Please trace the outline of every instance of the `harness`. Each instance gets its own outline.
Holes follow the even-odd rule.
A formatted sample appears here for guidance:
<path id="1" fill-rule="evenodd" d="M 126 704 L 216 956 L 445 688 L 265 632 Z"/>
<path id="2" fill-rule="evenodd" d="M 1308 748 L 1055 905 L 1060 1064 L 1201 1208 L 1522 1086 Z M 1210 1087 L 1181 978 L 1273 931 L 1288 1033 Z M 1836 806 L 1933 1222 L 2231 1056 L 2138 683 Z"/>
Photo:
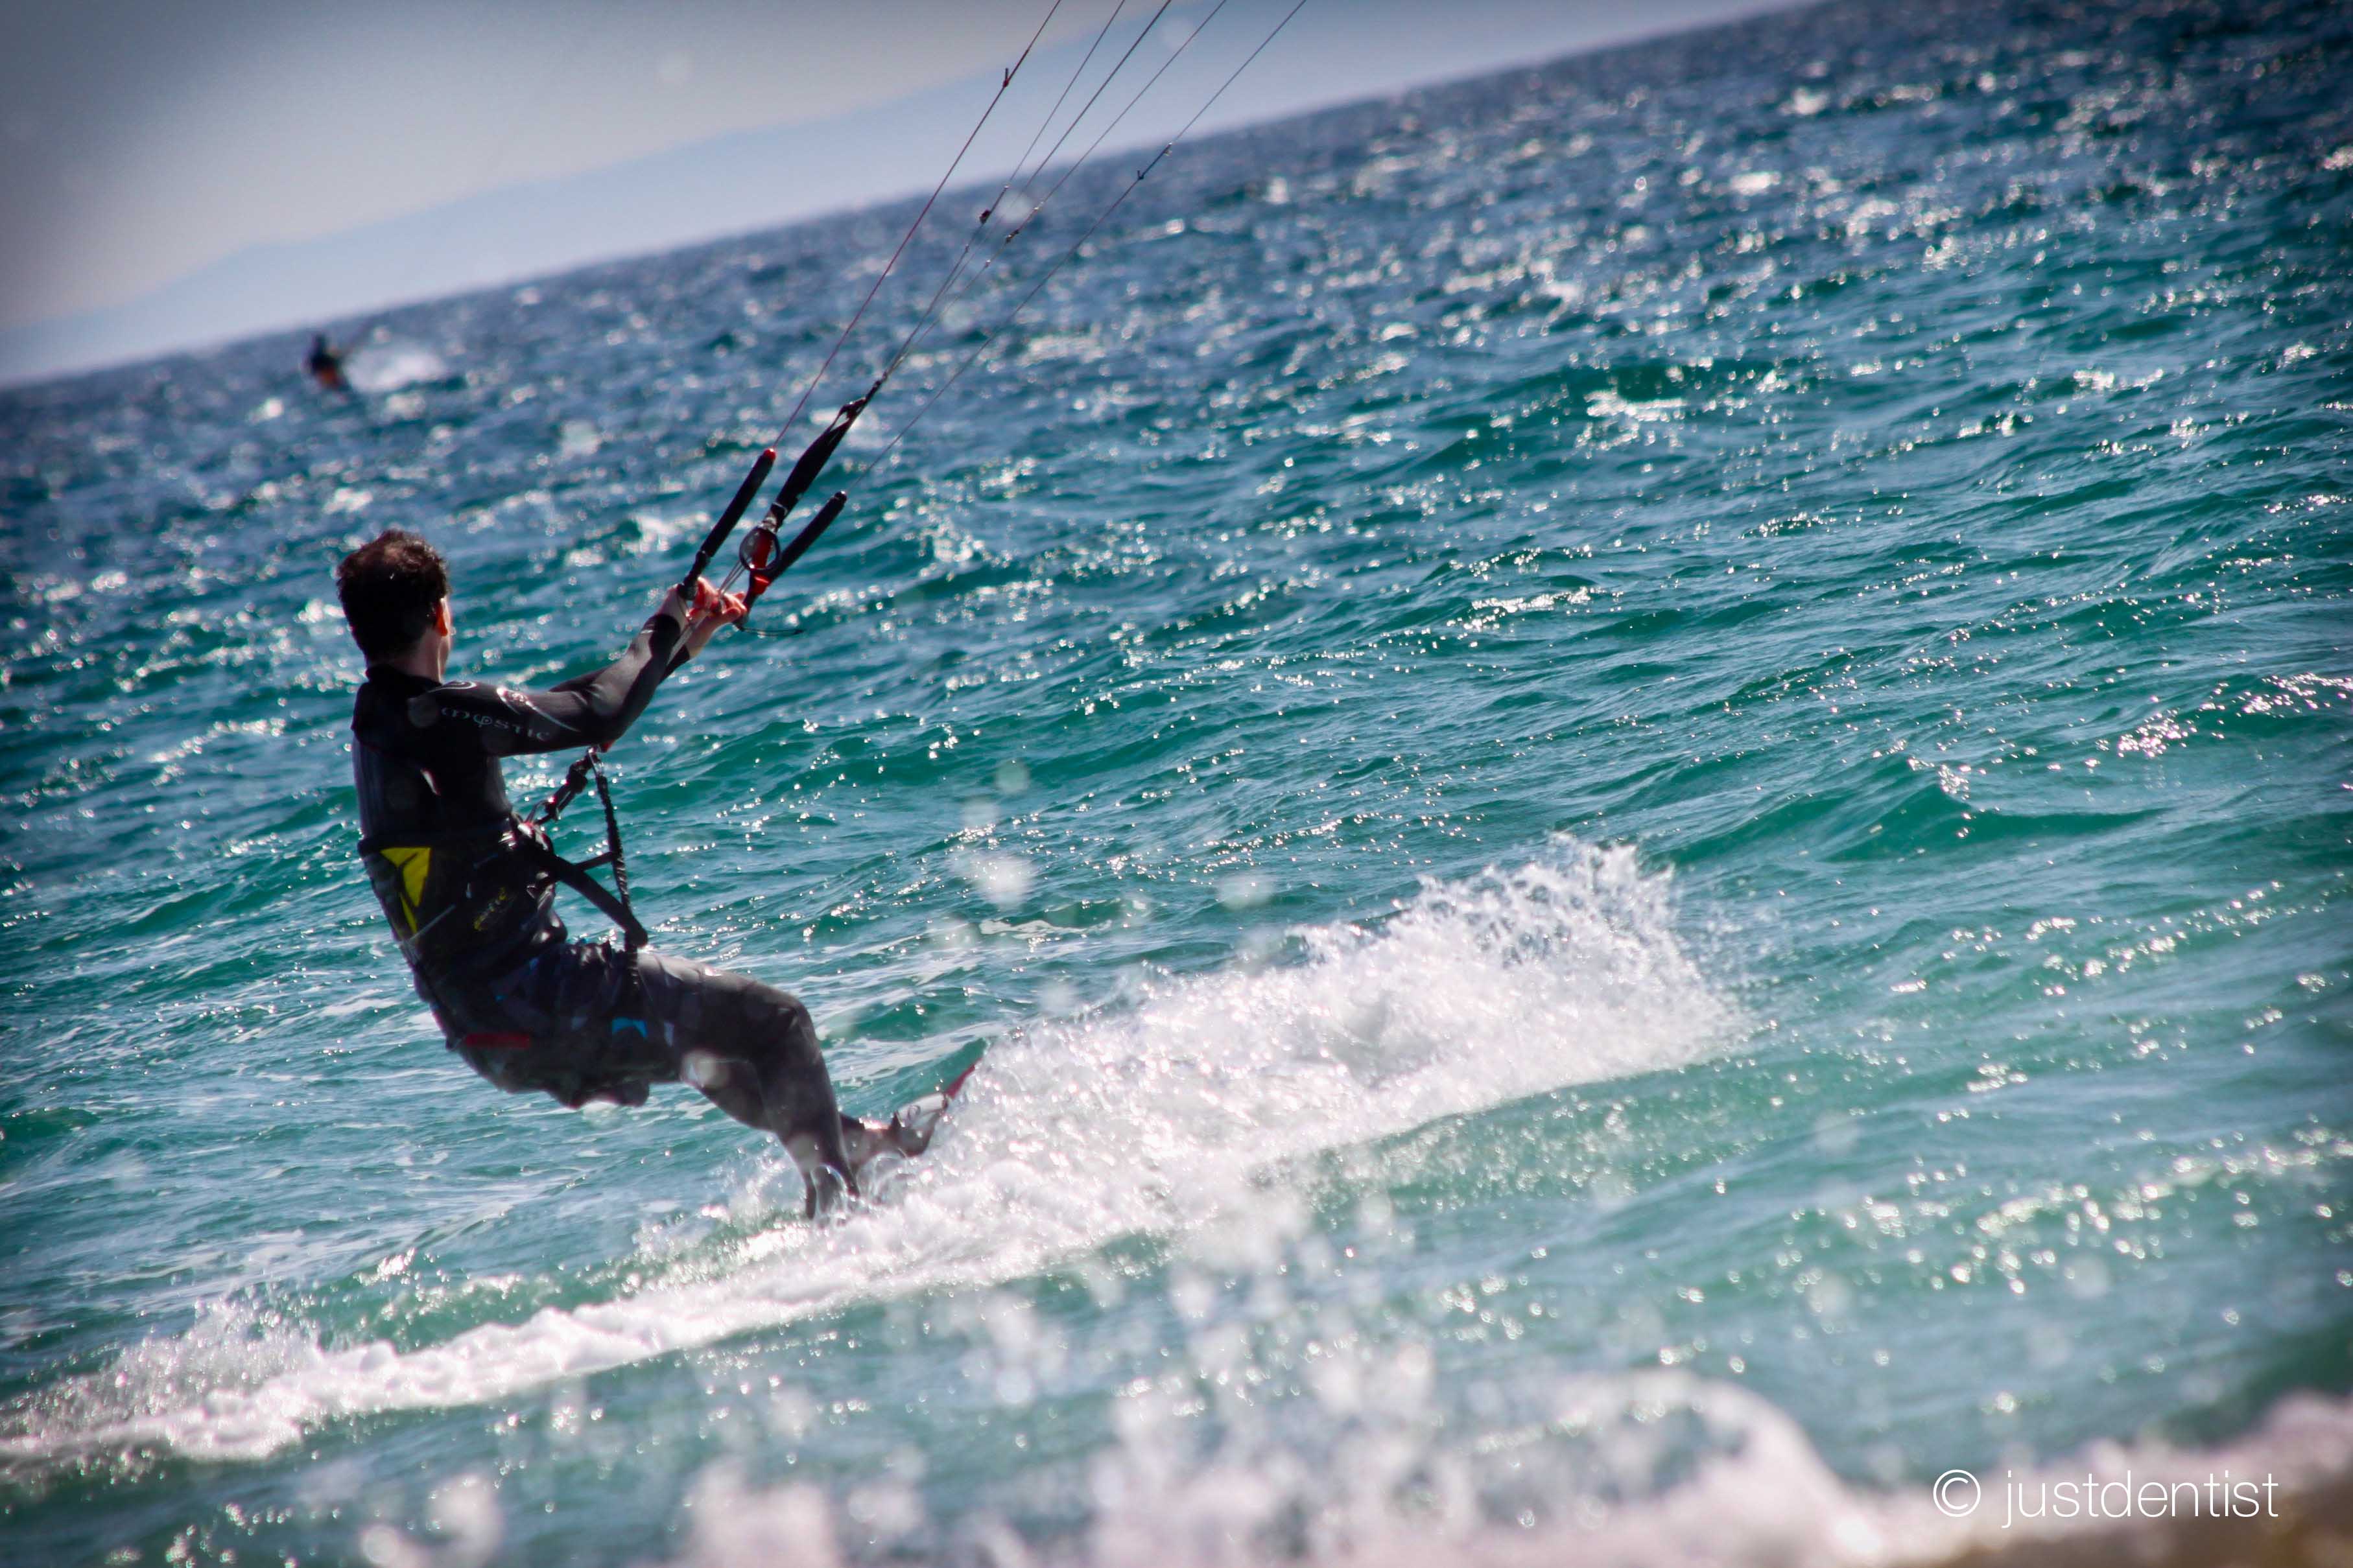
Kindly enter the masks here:
<path id="1" fill-rule="evenodd" d="M 632 907 L 620 833 L 607 783 L 591 757 L 585 771 L 596 782 L 606 821 L 607 847 L 585 861 L 572 861 L 554 851 L 544 828 L 575 791 L 560 791 L 532 820 L 515 816 L 478 826 L 438 830 L 398 830 L 364 837 L 356 847 L 403 953 L 421 981 L 437 973 L 457 979 L 504 968 L 529 941 L 549 883 L 560 884 L 582 895 L 618 929 L 631 958 L 649 939 Z M 616 885 L 610 889 L 590 873 L 609 863 Z"/>

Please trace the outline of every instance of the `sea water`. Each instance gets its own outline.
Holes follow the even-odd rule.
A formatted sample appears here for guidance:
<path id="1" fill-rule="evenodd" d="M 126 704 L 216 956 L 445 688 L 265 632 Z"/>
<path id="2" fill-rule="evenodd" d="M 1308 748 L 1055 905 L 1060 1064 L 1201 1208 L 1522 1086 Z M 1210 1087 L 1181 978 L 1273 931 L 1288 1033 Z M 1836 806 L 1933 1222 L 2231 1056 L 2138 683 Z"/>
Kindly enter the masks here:
<path id="1" fill-rule="evenodd" d="M 369 323 L 347 398 L 301 379 L 301 332 L 0 395 L 7 642 L 0 657 L 0 1558 L 11 1563 L 1893 1562 L 2002 1544 L 2002 1478 L 2264 1476 L 2303 1489 L 2353 1474 L 2353 142 L 2348 13 L 2325 4 L 1831 5 L 1183 145 L 894 451 L 888 443 L 1129 176 L 1091 169 L 914 357 L 837 461 L 845 520 L 612 753 L 638 899 L 662 949 L 747 970 L 808 1001 L 847 1106 L 877 1114 L 987 1053 L 934 1149 L 838 1225 L 804 1225 L 790 1163 L 681 1087 L 628 1111 L 500 1096 L 441 1047 L 354 862 L 347 710 L 359 669 L 328 580 L 337 556 L 386 525 L 423 530 L 452 560 L 460 671 L 526 686 L 609 658 L 670 580 L 913 215 L 903 205 L 406 310 Z M 923 236 L 815 411 L 861 386 L 953 256 L 964 216 Z M 519 799 L 553 784 L 561 755 L 510 767 Z M 1953 1468 L 1982 1480 L 1981 1510 L 1943 1510 Z"/>

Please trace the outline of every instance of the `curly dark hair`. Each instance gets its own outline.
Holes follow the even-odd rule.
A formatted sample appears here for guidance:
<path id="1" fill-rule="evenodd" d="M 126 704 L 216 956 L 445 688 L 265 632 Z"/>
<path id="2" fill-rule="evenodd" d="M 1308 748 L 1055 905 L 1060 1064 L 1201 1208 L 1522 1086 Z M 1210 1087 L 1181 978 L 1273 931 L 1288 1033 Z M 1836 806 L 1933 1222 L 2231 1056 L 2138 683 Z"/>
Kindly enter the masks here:
<path id="1" fill-rule="evenodd" d="M 435 608 L 450 592 L 444 558 L 422 536 L 394 527 L 343 558 L 336 569 L 335 581 L 347 622 L 363 652 L 372 660 L 396 658 L 414 646 L 431 624 Z"/>

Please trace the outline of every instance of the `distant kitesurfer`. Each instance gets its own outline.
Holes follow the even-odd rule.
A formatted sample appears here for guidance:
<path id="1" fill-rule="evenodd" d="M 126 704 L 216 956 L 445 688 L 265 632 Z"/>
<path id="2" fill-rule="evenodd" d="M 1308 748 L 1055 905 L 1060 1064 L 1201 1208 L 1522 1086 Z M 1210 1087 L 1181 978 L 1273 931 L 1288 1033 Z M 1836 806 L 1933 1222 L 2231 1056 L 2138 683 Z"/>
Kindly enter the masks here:
<path id="1" fill-rule="evenodd" d="M 343 356 L 332 347 L 326 334 L 315 333 L 305 363 L 307 371 L 322 389 L 330 391 L 348 391 L 348 384 L 343 370 Z"/>
<path id="2" fill-rule="evenodd" d="M 571 941 L 552 905 L 559 879 L 633 922 L 609 893 L 551 849 L 541 828 L 518 817 L 505 791 L 501 757 L 613 743 L 642 712 L 679 651 L 690 657 L 746 612 L 744 601 L 696 578 L 692 601 L 672 588 L 616 662 L 539 691 L 444 679 L 455 633 L 445 561 L 422 537 L 394 528 L 343 558 L 335 575 L 343 608 L 368 665 L 353 719 L 363 862 L 423 995 L 452 1048 L 480 1075 L 507 1092 L 544 1091 L 571 1108 L 596 1099 L 638 1106 L 653 1083 L 688 1080 L 735 1120 L 778 1135 L 807 1182 L 809 1212 L 858 1187 L 858 1172 L 881 1152 L 920 1153 L 945 1101 L 928 1096 L 883 1124 L 841 1114 L 808 1013 L 796 997 L 748 977 L 646 950 Z"/>

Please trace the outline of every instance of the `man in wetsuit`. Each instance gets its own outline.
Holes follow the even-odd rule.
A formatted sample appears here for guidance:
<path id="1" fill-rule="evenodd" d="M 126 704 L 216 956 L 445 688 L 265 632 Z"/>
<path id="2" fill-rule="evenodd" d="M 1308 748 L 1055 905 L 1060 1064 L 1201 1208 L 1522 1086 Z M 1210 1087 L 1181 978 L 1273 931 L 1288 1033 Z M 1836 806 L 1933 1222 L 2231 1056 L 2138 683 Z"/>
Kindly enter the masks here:
<path id="1" fill-rule="evenodd" d="M 312 343 L 305 363 L 306 369 L 322 389 L 332 391 L 347 390 L 348 384 L 343 370 L 343 356 L 332 348 L 325 333 L 314 333 Z"/>
<path id="2" fill-rule="evenodd" d="M 419 536 L 395 528 L 344 558 L 335 576 L 347 621 L 368 662 L 353 718 L 363 861 L 423 995 L 453 1049 L 480 1075 L 508 1092 L 544 1091 L 575 1109 L 594 1099 L 641 1105 L 651 1083 L 688 1080 L 737 1121 L 778 1135 L 807 1181 L 810 1213 L 856 1185 L 860 1167 L 886 1149 L 913 1155 L 927 1142 L 937 1110 L 921 1100 L 887 1123 L 862 1122 L 840 1113 L 808 1013 L 794 996 L 749 978 L 653 952 L 570 941 L 553 904 L 558 880 L 590 894 L 620 920 L 631 918 L 601 888 L 552 852 L 540 827 L 519 818 L 506 795 L 500 758 L 613 743 L 642 712 L 678 654 L 691 657 L 746 606 L 698 580 L 692 603 L 672 589 L 614 664 L 539 691 L 444 679 L 454 632 L 444 559 Z"/>

